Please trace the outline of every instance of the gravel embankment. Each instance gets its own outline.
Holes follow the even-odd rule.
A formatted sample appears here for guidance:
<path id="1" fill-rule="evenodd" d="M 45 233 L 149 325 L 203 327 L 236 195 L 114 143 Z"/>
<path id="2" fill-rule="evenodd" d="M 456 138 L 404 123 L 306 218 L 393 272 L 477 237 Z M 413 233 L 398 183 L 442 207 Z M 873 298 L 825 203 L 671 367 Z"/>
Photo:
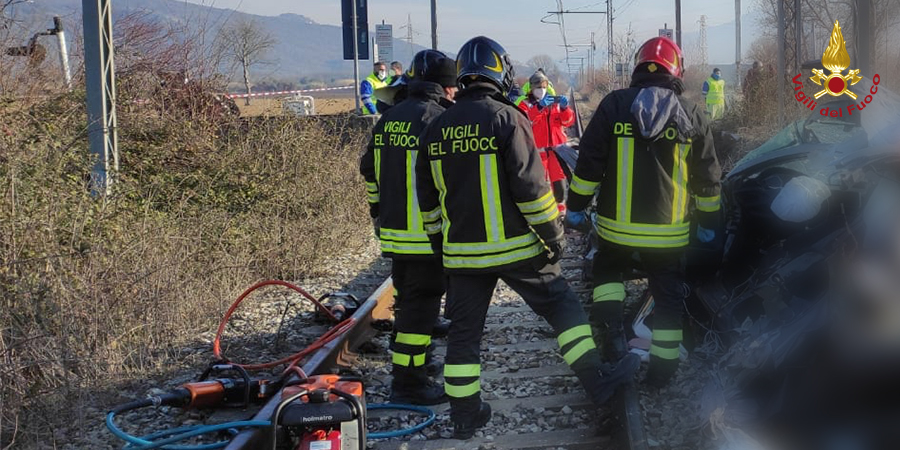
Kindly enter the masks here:
<path id="1" fill-rule="evenodd" d="M 224 354 L 234 361 L 252 363 L 267 361 L 286 356 L 303 348 L 329 328 L 327 324 L 313 322 L 314 307 L 299 294 L 282 287 L 266 287 L 247 299 L 235 312 L 224 334 L 223 345 Z M 111 395 L 107 392 L 99 393 L 98 398 L 108 399 L 86 408 L 83 413 L 89 426 L 79 430 L 59 430 L 56 437 L 57 442 L 66 442 L 56 448 L 69 449 L 120 449 L 124 444 L 108 431 L 104 423 L 106 412 L 116 405 L 167 391 L 184 383 L 195 380 L 213 359 L 211 348 L 215 333 L 213 326 L 210 330 L 198 330 L 195 342 L 173 350 L 179 360 L 165 362 L 174 366 L 170 374 L 123 381 L 123 385 L 113 388 L 119 395 Z M 380 253 L 374 238 L 366 247 L 355 252 L 334 257 L 321 270 L 325 275 L 306 278 L 292 281 L 316 298 L 331 292 L 347 292 L 364 301 L 390 273 L 390 263 L 376 256 Z M 116 423 L 127 432 L 139 436 L 156 431 L 181 426 L 246 419 L 253 415 L 253 411 L 231 410 L 213 415 L 205 411 L 187 411 L 176 408 L 162 407 L 144 409 L 125 414 Z M 259 372 L 260 376 L 273 375 L 269 372 Z M 224 309 L 214 313 L 221 317 Z M 285 319 L 280 331 L 281 319 L 284 314 Z"/>
<path id="2" fill-rule="evenodd" d="M 574 376 L 554 376 L 527 378 L 514 378 L 516 372 L 564 364 L 555 347 L 537 345 L 553 336 L 550 327 L 529 310 L 514 310 L 524 305 L 520 297 L 501 282 L 492 301 L 492 308 L 488 318 L 482 345 L 482 370 L 497 375 L 483 380 L 483 395 L 486 400 L 525 399 L 547 395 L 583 392 Z M 302 347 L 327 329 L 327 325 L 312 323 L 313 307 L 291 291 L 271 287 L 239 308 L 225 334 L 225 354 L 234 359 L 254 362 L 284 356 Z M 702 448 L 698 411 L 701 392 L 707 378 L 708 364 L 693 355 L 682 366 L 670 387 L 658 391 L 640 386 L 640 399 L 649 445 L 655 450 L 694 450 Z M 488 425 L 476 434 L 490 442 L 496 436 L 568 429 L 597 428 L 596 412 L 581 405 L 546 408 L 525 403 L 514 408 L 496 412 Z M 317 297 L 329 292 L 349 292 L 364 300 L 389 273 L 389 262 L 370 256 L 378 253 L 374 241 L 370 247 L 355 254 L 334 258 L 326 269 L 329 275 L 298 280 L 298 284 Z M 210 349 L 215 330 L 204 330 L 198 333 L 197 344 L 179 349 L 184 363 L 170 376 L 145 380 L 132 380 L 120 401 L 124 402 L 172 388 L 195 378 L 212 358 Z M 131 434 L 145 434 L 164 428 L 247 418 L 252 413 L 237 411 L 228 416 L 173 408 L 150 408 L 125 415 L 118 423 Z M 370 403 L 386 402 L 390 384 L 389 333 L 381 333 L 365 346 L 354 372 L 363 376 L 366 382 L 366 400 Z M 61 448 L 85 448 L 111 449 L 122 447 L 103 426 L 104 410 L 114 405 L 107 404 L 85 411 L 96 423 Z M 395 430 L 419 424 L 424 419 L 415 415 L 382 412 L 369 415 L 369 431 Z M 452 432 L 446 408 L 440 408 L 435 425 L 403 440 L 448 439 Z M 644 282 L 632 282 L 628 284 L 629 301 L 637 301 L 645 288 Z M 577 235 L 569 235 L 571 254 L 583 254 L 582 238 Z M 572 282 L 581 280 L 581 270 L 569 268 L 564 272 Z M 515 350 L 515 344 L 535 343 L 535 349 Z M 277 334 L 283 313 L 287 318 Z M 590 293 L 580 293 L 586 302 Z"/>

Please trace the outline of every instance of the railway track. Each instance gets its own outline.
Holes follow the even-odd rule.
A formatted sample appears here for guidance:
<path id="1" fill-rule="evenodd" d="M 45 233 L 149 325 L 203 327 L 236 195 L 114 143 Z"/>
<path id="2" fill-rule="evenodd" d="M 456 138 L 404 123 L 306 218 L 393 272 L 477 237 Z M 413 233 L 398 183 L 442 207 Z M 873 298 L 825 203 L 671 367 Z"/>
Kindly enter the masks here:
<path id="1" fill-rule="evenodd" d="M 448 405 L 434 407 L 439 420 L 421 433 L 403 438 L 370 442 L 369 448 L 417 450 L 485 449 L 612 449 L 645 450 L 649 448 L 641 419 L 637 390 L 633 384 L 621 388 L 610 404 L 611 414 L 601 419 L 559 354 L 556 341 L 548 324 L 530 310 L 517 295 L 501 283 L 498 287 L 488 314 L 482 348 L 482 376 L 483 396 L 494 408 L 491 423 L 466 442 L 450 439 Z M 355 314 L 356 324 L 349 332 L 318 351 L 302 367 L 307 374 L 315 374 L 349 370 L 360 374 L 367 383 L 367 403 L 385 402 L 390 381 L 390 357 L 385 344 L 378 351 L 362 354 L 356 353 L 360 346 L 379 334 L 372 322 L 390 318 L 393 288 L 388 278 L 369 298 Z M 569 235 L 569 256 L 562 261 L 563 271 L 573 288 L 584 300 L 590 297 L 590 284 L 582 280 L 584 239 L 580 234 Z M 249 429 L 235 437 L 225 450 L 248 450 L 270 446 L 266 433 Z M 369 414 L 370 429 L 377 428 L 380 422 L 398 414 L 375 411 Z M 269 420 L 277 402 L 273 399 L 257 413 L 256 419 Z M 435 354 L 442 357 L 446 351 L 445 340 L 436 341 Z M 386 336 L 382 335 L 379 340 L 386 342 Z"/>

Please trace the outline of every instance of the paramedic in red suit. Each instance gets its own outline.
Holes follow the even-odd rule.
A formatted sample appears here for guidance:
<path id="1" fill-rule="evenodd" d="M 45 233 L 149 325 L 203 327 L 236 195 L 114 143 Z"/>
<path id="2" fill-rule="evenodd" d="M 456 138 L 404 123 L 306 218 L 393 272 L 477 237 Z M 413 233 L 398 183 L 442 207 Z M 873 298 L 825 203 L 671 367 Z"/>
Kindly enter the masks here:
<path id="1" fill-rule="evenodd" d="M 529 80 L 530 90 L 524 100 L 519 103 L 518 107 L 526 113 L 531 122 L 536 147 L 540 150 L 542 163 L 544 167 L 547 179 L 550 183 L 561 214 L 565 214 L 565 200 L 567 179 L 558 159 L 552 149 L 567 142 L 567 138 L 564 128 L 573 125 L 575 120 L 574 112 L 569 108 L 567 97 L 561 96 L 550 96 L 547 92 L 550 81 L 542 71 L 537 71 Z"/>

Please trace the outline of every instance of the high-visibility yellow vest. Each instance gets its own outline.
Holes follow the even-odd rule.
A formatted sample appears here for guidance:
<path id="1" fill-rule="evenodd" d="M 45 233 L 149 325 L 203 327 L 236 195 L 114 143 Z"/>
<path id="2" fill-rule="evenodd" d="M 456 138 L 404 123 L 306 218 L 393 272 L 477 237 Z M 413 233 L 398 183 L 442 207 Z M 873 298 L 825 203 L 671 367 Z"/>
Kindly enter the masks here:
<path id="1" fill-rule="evenodd" d="M 725 98 L 724 87 L 725 81 L 722 79 L 716 80 L 711 77 L 707 79 L 708 88 L 708 92 L 706 98 L 706 104 L 724 104 Z"/>
<path id="2" fill-rule="evenodd" d="M 516 99 L 514 103 L 518 106 L 521 102 L 525 100 L 531 92 L 531 88 L 530 81 L 526 81 L 524 85 L 522 86 L 521 91 L 523 94 Z M 548 82 L 548 86 L 546 94 L 552 96 L 556 96 L 556 92 L 554 87 L 552 83 Z"/>
<path id="3" fill-rule="evenodd" d="M 365 79 L 372 85 L 373 91 L 377 89 L 381 89 L 387 85 L 385 81 L 379 80 L 375 73 L 370 73 Z"/>

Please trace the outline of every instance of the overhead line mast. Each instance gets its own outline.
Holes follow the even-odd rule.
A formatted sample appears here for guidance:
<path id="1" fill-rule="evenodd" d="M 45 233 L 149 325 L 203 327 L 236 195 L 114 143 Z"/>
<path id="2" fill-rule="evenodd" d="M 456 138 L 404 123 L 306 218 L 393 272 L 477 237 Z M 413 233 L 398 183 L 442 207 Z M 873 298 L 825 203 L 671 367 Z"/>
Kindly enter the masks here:
<path id="1" fill-rule="evenodd" d="M 566 53 L 566 63 L 569 64 L 569 48 L 576 47 L 580 45 L 572 45 L 568 44 L 565 31 L 564 18 L 564 14 L 603 14 L 607 15 L 608 33 L 608 64 L 611 71 L 612 70 L 613 52 L 612 13 L 612 0 L 607 0 L 607 10 L 603 11 L 566 10 L 562 6 L 562 1 L 560 0 L 558 2 L 559 9 L 555 11 L 547 11 L 548 15 L 540 20 L 544 23 L 556 23 L 560 26 L 563 39 L 563 43 Z M 555 15 L 559 18 L 559 22 L 546 22 L 543 20 L 551 15 Z M 593 32 L 590 45 L 593 50 Z M 593 65 L 591 62 L 591 69 L 593 69 Z"/>

